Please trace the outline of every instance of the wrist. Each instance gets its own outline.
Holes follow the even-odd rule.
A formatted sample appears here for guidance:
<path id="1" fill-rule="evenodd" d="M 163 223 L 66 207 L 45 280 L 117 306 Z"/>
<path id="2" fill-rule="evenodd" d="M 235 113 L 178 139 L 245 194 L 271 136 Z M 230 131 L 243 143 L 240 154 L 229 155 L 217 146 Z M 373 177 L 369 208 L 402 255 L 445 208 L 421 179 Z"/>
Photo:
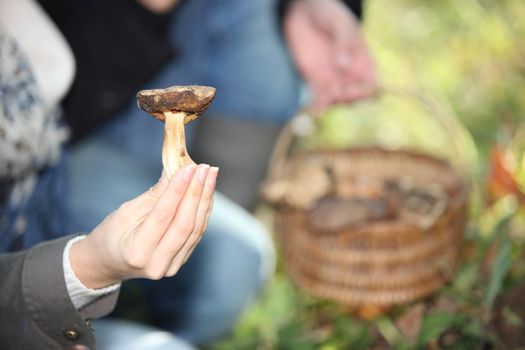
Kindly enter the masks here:
<path id="1" fill-rule="evenodd" d="M 75 242 L 71 247 L 69 257 L 71 267 L 75 275 L 82 284 L 91 289 L 98 289 L 107 287 L 116 283 L 121 282 L 121 279 L 108 267 L 100 253 L 100 247 L 93 246 L 93 241 L 92 237 L 88 235 L 85 239 Z"/>

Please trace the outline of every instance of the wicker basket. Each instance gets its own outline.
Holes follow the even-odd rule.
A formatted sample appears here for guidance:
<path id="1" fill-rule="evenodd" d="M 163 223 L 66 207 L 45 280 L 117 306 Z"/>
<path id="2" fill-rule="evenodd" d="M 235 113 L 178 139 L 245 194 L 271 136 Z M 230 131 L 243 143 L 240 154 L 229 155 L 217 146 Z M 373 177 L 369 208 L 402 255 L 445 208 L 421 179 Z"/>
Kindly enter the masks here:
<path id="1" fill-rule="evenodd" d="M 459 261 L 467 215 L 468 186 L 464 175 L 444 160 L 412 151 L 388 149 L 375 146 L 334 150 L 302 150 L 287 154 L 292 136 L 288 126 L 282 134 L 270 165 L 270 171 L 263 188 L 263 195 L 273 206 L 276 237 L 281 246 L 286 269 L 296 283 L 314 295 L 334 300 L 359 310 L 384 309 L 394 305 L 408 303 L 433 293 L 452 277 Z"/>

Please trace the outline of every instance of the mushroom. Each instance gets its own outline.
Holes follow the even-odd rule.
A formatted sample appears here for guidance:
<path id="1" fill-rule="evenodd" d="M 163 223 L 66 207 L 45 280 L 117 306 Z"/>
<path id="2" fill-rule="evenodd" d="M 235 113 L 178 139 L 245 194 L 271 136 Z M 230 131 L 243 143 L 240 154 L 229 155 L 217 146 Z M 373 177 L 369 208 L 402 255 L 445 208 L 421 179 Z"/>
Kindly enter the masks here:
<path id="1" fill-rule="evenodd" d="M 168 179 L 180 168 L 187 165 L 195 164 L 188 154 L 186 147 L 185 134 L 185 125 L 196 119 L 208 108 L 216 94 L 216 88 L 205 86 L 172 86 L 164 89 L 141 90 L 137 94 L 137 100 L 139 108 L 149 113 L 157 119 L 165 122 L 164 137 L 162 152 L 162 163 Z"/>
<path id="2" fill-rule="evenodd" d="M 330 167 L 328 163 L 319 157 L 311 157 L 298 164 L 294 163 L 286 169 L 281 177 L 276 179 L 271 179 L 263 183 L 261 190 L 262 197 L 271 203 L 284 203 L 297 209 L 308 210 L 314 208 L 318 201 L 323 197 L 331 192 L 332 188 L 332 181 L 330 173 Z"/>

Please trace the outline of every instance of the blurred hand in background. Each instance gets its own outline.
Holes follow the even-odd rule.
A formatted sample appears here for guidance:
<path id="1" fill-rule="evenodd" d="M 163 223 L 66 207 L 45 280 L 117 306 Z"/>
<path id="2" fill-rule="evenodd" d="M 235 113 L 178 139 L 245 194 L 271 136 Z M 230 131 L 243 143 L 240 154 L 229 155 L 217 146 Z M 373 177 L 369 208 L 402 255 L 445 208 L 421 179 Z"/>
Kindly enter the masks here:
<path id="1" fill-rule="evenodd" d="M 138 0 L 136 1 L 150 11 L 154 13 L 160 14 L 169 12 L 171 10 L 181 1 L 179 0 Z"/>
<path id="2" fill-rule="evenodd" d="M 300 0 L 292 2 L 284 20 L 284 30 L 286 39 L 294 61 L 299 71 L 303 76 L 312 90 L 314 95 L 313 108 L 318 112 L 334 103 L 351 102 L 355 100 L 372 96 L 376 93 L 377 87 L 376 68 L 361 31 L 359 22 L 355 15 L 339 0 Z"/>

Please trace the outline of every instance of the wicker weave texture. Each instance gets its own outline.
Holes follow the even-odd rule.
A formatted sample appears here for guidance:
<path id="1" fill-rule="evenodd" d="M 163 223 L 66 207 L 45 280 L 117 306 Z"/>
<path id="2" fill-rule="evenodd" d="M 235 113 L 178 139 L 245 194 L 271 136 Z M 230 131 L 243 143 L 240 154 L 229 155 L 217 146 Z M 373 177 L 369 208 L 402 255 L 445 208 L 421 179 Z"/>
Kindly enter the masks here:
<path id="1" fill-rule="evenodd" d="M 397 304 L 408 303 L 433 293 L 452 277 L 459 261 L 467 215 L 468 188 L 463 177 L 445 162 L 429 156 L 406 151 L 365 148 L 352 150 L 310 151 L 295 154 L 289 158 L 281 174 L 299 173 L 303 164 L 308 163 L 310 168 L 312 159 L 317 159 L 328 169 L 332 180 L 331 192 L 325 195 L 344 195 L 343 188 L 359 179 L 374 183 L 383 183 L 394 180 L 410 184 L 411 188 L 440 189 L 445 198 L 438 211 L 432 211 L 424 215 L 410 215 L 409 211 L 400 211 L 394 219 L 369 221 L 363 224 L 325 232 L 317 227 L 312 227 L 310 219 L 311 209 L 297 208 L 284 201 L 275 203 L 275 231 L 283 253 L 285 265 L 293 280 L 299 285 L 315 295 L 334 300 L 353 307 L 367 307 L 372 306 L 387 307 Z"/>

